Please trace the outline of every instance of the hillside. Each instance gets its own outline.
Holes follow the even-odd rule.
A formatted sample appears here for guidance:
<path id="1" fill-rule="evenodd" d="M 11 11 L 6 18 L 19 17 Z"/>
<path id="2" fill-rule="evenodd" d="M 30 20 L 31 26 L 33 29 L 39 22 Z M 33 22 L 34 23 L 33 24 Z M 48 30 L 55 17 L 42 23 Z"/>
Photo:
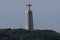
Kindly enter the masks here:
<path id="1" fill-rule="evenodd" d="M 31 30 L 28 31 L 24 29 L 0 29 L 0 40 L 60 40 L 60 33 L 54 32 L 56 31 L 48 30 L 39 30 L 29 31 Z"/>

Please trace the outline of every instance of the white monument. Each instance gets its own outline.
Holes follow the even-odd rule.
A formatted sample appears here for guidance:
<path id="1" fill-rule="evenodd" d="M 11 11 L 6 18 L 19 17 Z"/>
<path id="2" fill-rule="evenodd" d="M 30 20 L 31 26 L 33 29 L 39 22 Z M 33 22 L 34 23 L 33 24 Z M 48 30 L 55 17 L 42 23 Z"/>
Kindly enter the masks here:
<path id="1" fill-rule="evenodd" d="M 26 5 L 28 8 L 26 12 L 26 30 L 34 30 L 33 25 L 33 19 L 32 10 L 30 8 L 32 5 L 29 3 L 30 4 Z"/>

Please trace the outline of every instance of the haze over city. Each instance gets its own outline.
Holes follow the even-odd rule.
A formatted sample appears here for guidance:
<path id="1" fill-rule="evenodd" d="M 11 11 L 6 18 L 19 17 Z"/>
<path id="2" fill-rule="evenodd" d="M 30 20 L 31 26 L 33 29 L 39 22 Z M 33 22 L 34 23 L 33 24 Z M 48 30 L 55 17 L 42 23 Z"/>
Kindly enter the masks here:
<path id="1" fill-rule="evenodd" d="M 30 0 L 32 5 L 31 9 L 33 12 L 33 16 L 34 20 L 33 18 L 34 24 L 34 29 L 43 29 L 41 30 L 45 29 L 56 30 L 54 31 L 60 32 L 60 0 Z M 1 29 L 8 28 L 13 28 L 11 29 L 15 28 L 13 29 L 18 28 L 24 28 L 25 30 L 25 21 L 26 11 L 27 9 L 26 4 L 30 3 L 27 1 L 29 0 L 0 0 L 0 29 L 3 28 Z"/>

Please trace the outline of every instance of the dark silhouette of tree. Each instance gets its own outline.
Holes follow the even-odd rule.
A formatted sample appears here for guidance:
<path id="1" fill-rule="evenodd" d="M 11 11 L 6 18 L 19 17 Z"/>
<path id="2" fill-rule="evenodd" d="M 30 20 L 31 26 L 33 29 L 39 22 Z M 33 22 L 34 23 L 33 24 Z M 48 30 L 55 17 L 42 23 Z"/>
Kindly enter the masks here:
<path id="1" fill-rule="evenodd" d="M 0 29 L 0 40 L 60 40 L 60 33 L 50 30 L 33 30 L 33 31 L 22 29 Z"/>

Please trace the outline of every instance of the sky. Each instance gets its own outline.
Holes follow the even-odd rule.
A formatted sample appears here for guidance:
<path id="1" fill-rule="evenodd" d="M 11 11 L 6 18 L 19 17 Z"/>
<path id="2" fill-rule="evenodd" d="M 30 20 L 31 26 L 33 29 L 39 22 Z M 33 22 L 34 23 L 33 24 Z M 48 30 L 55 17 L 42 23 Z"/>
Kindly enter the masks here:
<path id="1" fill-rule="evenodd" d="M 30 2 L 32 5 L 31 9 L 33 12 L 33 19 L 34 25 L 34 29 L 45 30 L 45 29 L 48 30 L 54 30 L 58 32 L 60 32 L 60 0 L 30 0 Z M 26 19 L 26 13 L 27 9 L 26 4 L 30 3 L 29 2 L 29 0 L 0 0 L 0 29 L 3 28 L 1 29 L 9 28 L 16 29 L 17 28 L 21 28 L 25 29 L 26 28 L 25 25 L 26 21 L 25 23 Z"/>

